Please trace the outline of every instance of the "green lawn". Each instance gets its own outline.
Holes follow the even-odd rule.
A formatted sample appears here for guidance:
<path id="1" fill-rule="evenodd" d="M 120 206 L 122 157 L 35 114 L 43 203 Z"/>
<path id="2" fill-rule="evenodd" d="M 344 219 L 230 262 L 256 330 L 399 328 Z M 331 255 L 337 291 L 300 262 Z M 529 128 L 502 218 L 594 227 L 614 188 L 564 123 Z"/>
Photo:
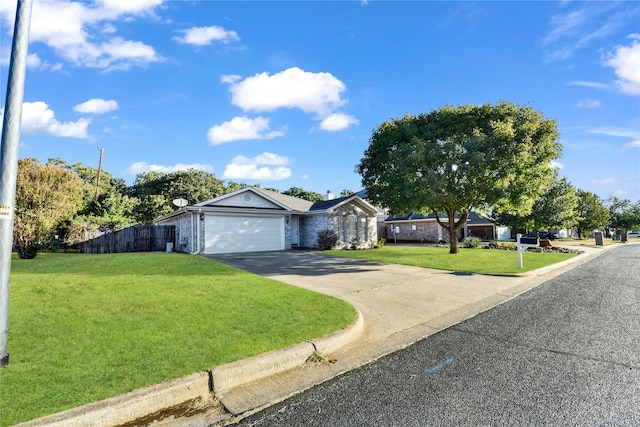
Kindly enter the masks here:
<path id="1" fill-rule="evenodd" d="M 41 253 L 33 260 L 12 259 L 8 340 L 9 366 L 0 370 L 0 425 L 5 426 L 57 412 L 222 364 L 325 335 L 350 324 L 356 315 L 354 309 L 344 301 L 254 275 L 196 256 L 159 253 L 93 255 Z"/>
<path id="2" fill-rule="evenodd" d="M 469 272 L 488 274 L 510 274 L 527 272 L 572 258 L 577 255 L 570 254 L 523 252 L 523 270 L 518 269 L 518 258 L 517 251 L 460 248 L 460 254 L 449 254 L 449 247 L 417 246 L 388 245 L 376 250 L 336 250 L 321 252 L 325 254 L 373 261 L 408 265 L 452 271 Z"/>

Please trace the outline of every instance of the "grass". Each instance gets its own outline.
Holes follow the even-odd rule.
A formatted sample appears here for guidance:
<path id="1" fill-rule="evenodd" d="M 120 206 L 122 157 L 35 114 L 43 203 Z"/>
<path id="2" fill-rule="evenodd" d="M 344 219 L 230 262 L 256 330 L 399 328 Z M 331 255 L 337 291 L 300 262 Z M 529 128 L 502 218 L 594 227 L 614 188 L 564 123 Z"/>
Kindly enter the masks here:
<path id="1" fill-rule="evenodd" d="M 0 371 L 0 425 L 5 426 L 47 415 L 222 364 L 325 335 L 351 324 L 355 316 L 354 308 L 341 300 L 254 275 L 196 256 L 159 253 L 92 255 L 42 253 L 32 260 L 12 259 L 8 349 L 11 363 Z"/>
<path id="2" fill-rule="evenodd" d="M 333 250 L 324 254 L 381 262 L 400 264 L 451 271 L 470 272 L 488 274 L 510 274 L 527 272 L 566 260 L 576 256 L 572 254 L 523 252 L 523 270 L 518 269 L 517 251 L 460 248 L 460 254 L 449 254 L 449 247 L 387 245 L 375 250 L 357 251 Z"/>

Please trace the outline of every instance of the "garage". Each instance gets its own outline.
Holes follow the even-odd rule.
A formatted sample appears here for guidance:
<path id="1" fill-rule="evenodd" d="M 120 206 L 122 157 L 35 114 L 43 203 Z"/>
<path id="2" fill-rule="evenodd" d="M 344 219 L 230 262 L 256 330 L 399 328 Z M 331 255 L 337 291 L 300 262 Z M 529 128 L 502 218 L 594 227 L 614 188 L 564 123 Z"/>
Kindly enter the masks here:
<path id="1" fill-rule="evenodd" d="M 205 253 L 210 254 L 281 250 L 285 250 L 285 222 L 283 216 L 225 215 L 207 214 L 205 218 Z"/>

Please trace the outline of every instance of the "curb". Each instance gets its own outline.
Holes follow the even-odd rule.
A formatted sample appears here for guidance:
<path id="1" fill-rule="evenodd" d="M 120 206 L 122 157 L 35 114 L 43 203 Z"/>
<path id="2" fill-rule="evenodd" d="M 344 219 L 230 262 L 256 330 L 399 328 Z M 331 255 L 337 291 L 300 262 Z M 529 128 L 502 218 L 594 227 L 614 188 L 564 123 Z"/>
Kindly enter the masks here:
<path id="1" fill-rule="evenodd" d="M 15 427 L 100 427 L 149 425 L 183 416 L 206 415 L 207 421 L 203 425 L 224 420 L 235 415 L 224 408 L 224 394 L 249 383 L 299 367 L 315 354 L 333 353 L 359 335 L 364 328 L 364 321 L 361 313 L 355 306 L 356 316 L 352 324 L 337 332 L 309 341 L 216 367 L 210 370 L 199 372 L 89 404 L 15 425 Z"/>

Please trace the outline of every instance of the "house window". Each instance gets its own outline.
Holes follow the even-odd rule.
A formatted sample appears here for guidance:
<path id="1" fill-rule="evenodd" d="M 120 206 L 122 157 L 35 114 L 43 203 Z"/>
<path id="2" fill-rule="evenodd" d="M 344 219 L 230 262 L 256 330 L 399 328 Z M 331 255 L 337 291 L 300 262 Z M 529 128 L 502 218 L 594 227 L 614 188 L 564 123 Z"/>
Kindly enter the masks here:
<path id="1" fill-rule="evenodd" d="M 356 215 L 348 215 L 347 220 L 347 237 L 346 242 L 356 239 L 357 241 L 357 219 Z"/>
<path id="2" fill-rule="evenodd" d="M 357 216 L 353 214 L 343 215 L 341 218 L 341 225 L 340 223 L 342 241 L 346 243 L 358 238 L 358 220 Z"/>
<path id="3" fill-rule="evenodd" d="M 362 237 L 361 241 L 368 241 L 369 237 L 369 232 L 368 234 L 369 229 L 368 224 L 368 218 L 366 217 L 361 217 L 360 219 L 359 217 L 360 223 L 360 233 Z"/>

